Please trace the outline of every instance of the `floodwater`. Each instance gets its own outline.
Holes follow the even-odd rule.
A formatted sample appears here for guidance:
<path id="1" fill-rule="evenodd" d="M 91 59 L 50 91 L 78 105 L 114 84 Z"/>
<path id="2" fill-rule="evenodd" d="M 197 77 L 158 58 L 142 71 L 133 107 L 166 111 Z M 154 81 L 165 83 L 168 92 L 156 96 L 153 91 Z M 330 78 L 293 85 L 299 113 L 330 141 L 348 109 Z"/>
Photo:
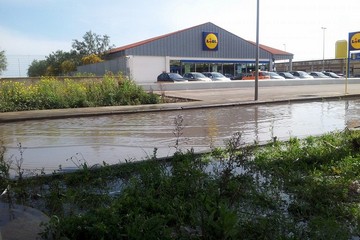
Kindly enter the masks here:
<path id="1" fill-rule="evenodd" d="M 157 148 L 157 157 L 165 157 L 171 155 L 174 151 L 177 138 L 174 133 L 175 126 L 174 122 L 180 115 L 183 119 L 182 125 L 184 129 L 180 131 L 179 146 L 183 150 L 193 148 L 197 151 L 207 151 L 212 146 L 224 146 L 225 142 L 236 132 L 241 132 L 245 143 L 259 142 L 264 143 L 276 136 L 279 140 L 285 140 L 295 136 L 301 138 L 311 135 L 318 135 L 329 132 L 342 130 L 353 125 L 360 125 L 360 100 L 342 100 L 338 101 L 327 101 L 317 102 L 268 105 L 255 105 L 162 112 L 114 115 L 91 117 L 5 123 L 0 125 L 0 139 L 7 150 L 5 156 L 13 165 L 20 164 L 22 168 L 31 172 L 42 169 L 46 172 L 51 172 L 59 169 L 59 165 L 64 170 L 70 170 L 85 162 L 90 166 L 103 163 L 112 164 L 128 161 L 133 161 L 145 159 L 153 155 L 154 149 Z"/>

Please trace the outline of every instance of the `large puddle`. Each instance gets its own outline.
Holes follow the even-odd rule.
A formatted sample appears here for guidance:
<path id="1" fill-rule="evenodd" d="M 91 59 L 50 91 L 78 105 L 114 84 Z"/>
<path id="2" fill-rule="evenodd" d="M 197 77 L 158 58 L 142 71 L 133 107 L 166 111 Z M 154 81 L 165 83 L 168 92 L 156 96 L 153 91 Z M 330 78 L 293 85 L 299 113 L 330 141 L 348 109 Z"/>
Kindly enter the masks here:
<path id="1" fill-rule="evenodd" d="M 51 172 L 59 169 L 60 164 L 63 170 L 74 168 L 85 161 L 90 165 L 106 163 L 113 164 L 130 160 L 134 161 L 144 159 L 153 154 L 154 148 L 157 148 L 157 157 L 163 157 L 171 155 L 175 149 L 176 138 L 173 132 L 175 128 L 174 120 L 178 115 L 182 115 L 184 128 L 180 141 L 181 149 L 193 148 L 197 151 L 208 150 L 210 146 L 223 146 L 226 139 L 230 138 L 235 132 L 242 132 L 244 141 L 250 143 L 256 141 L 261 143 L 266 142 L 275 136 L 279 139 L 284 140 L 292 136 L 301 138 L 311 135 L 317 135 L 354 126 L 359 125 L 360 100 L 342 100 L 338 101 L 284 104 L 280 105 L 258 105 L 216 108 L 163 112 L 145 113 L 51 120 L 17 122 L 1 124 L 0 129 L 0 139 L 7 149 L 6 158 L 11 160 L 15 163 L 23 158 L 22 168 L 31 170 L 44 168 L 45 172 Z M 22 149 L 18 148 L 21 143 Z"/>

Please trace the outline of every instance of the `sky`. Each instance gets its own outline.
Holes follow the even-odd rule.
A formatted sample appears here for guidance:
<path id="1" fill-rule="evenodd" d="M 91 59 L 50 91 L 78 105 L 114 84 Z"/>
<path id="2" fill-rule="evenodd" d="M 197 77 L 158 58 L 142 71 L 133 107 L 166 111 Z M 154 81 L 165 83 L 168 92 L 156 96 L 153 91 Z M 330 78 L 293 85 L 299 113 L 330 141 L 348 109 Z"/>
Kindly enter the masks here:
<path id="1" fill-rule="evenodd" d="M 109 35 L 110 43 L 118 47 L 191 27 L 208 22 L 212 23 L 242 38 L 256 42 L 256 20 L 257 0 L 251 0 L 140 0 L 7 0 L 0 0 L 0 51 L 4 49 L 8 60 L 8 69 L 2 76 L 21 75 L 27 75 L 23 65 L 27 66 L 35 59 L 43 59 L 56 50 L 70 51 L 73 40 L 82 41 L 85 33 L 91 31 L 99 35 Z M 347 40 L 349 33 L 360 31 L 360 15 L 358 10 L 360 6 L 360 1 L 356 0 L 331 1 L 326 0 L 259 0 L 259 43 L 295 54 L 293 61 L 322 59 L 324 54 L 325 59 L 335 58 L 335 43 L 339 40 Z"/>

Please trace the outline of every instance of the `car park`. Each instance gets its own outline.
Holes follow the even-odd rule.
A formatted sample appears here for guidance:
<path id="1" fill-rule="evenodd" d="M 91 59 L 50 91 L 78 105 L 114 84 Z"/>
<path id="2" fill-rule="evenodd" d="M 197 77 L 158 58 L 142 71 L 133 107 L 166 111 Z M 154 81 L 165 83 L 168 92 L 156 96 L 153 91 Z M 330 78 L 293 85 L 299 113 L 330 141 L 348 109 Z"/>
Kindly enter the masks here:
<path id="1" fill-rule="evenodd" d="M 313 79 L 314 77 L 304 71 L 291 71 L 290 73 L 295 76 L 300 78 L 301 79 Z"/>
<path id="2" fill-rule="evenodd" d="M 211 79 L 207 77 L 203 74 L 198 72 L 188 72 L 183 75 L 184 79 L 185 79 L 189 81 L 204 81 L 208 82 L 212 81 Z"/>
<path id="3" fill-rule="evenodd" d="M 275 72 L 269 72 L 270 78 L 271 79 L 285 79 L 285 77 L 281 76 Z"/>
<path id="4" fill-rule="evenodd" d="M 226 77 L 222 74 L 218 72 L 203 72 L 203 74 L 207 77 L 208 77 L 213 81 L 231 81 L 230 78 Z"/>
<path id="5" fill-rule="evenodd" d="M 286 79 L 298 79 L 300 78 L 293 75 L 289 72 L 278 72 L 279 75 L 284 77 Z"/>
<path id="6" fill-rule="evenodd" d="M 314 72 L 310 72 L 309 74 L 315 78 L 328 78 L 330 77 L 321 72 L 316 71 Z"/>
<path id="7" fill-rule="evenodd" d="M 324 72 L 322 73 L 332 78 L 342 78 L 342 77 L 333 72 L 325 72 L 327 71 Z"/>
<path id="8" fill-rule="evenodd" d="M 173 73 L 163 72 L 157 77 L 157 81 L 162 82 L 188 82 L 188 80 L 184 79 L 181 75 L 177 73 Z"/>

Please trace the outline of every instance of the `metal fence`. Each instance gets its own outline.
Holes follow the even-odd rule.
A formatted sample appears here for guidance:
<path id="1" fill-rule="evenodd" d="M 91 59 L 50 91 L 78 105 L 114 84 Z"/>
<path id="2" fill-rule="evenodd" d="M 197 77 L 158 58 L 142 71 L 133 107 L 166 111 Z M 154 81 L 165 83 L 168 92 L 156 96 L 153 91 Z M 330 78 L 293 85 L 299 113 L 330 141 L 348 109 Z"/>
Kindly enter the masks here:
<path id="1" fill-rule="evenodd" d="M 30 65 L 34 60 L 45 60 L 46 55 L 6 55 L 7 61 L 7 68 L 0 76 L 1 77 L 27 77 L 27 72 Z"/>

